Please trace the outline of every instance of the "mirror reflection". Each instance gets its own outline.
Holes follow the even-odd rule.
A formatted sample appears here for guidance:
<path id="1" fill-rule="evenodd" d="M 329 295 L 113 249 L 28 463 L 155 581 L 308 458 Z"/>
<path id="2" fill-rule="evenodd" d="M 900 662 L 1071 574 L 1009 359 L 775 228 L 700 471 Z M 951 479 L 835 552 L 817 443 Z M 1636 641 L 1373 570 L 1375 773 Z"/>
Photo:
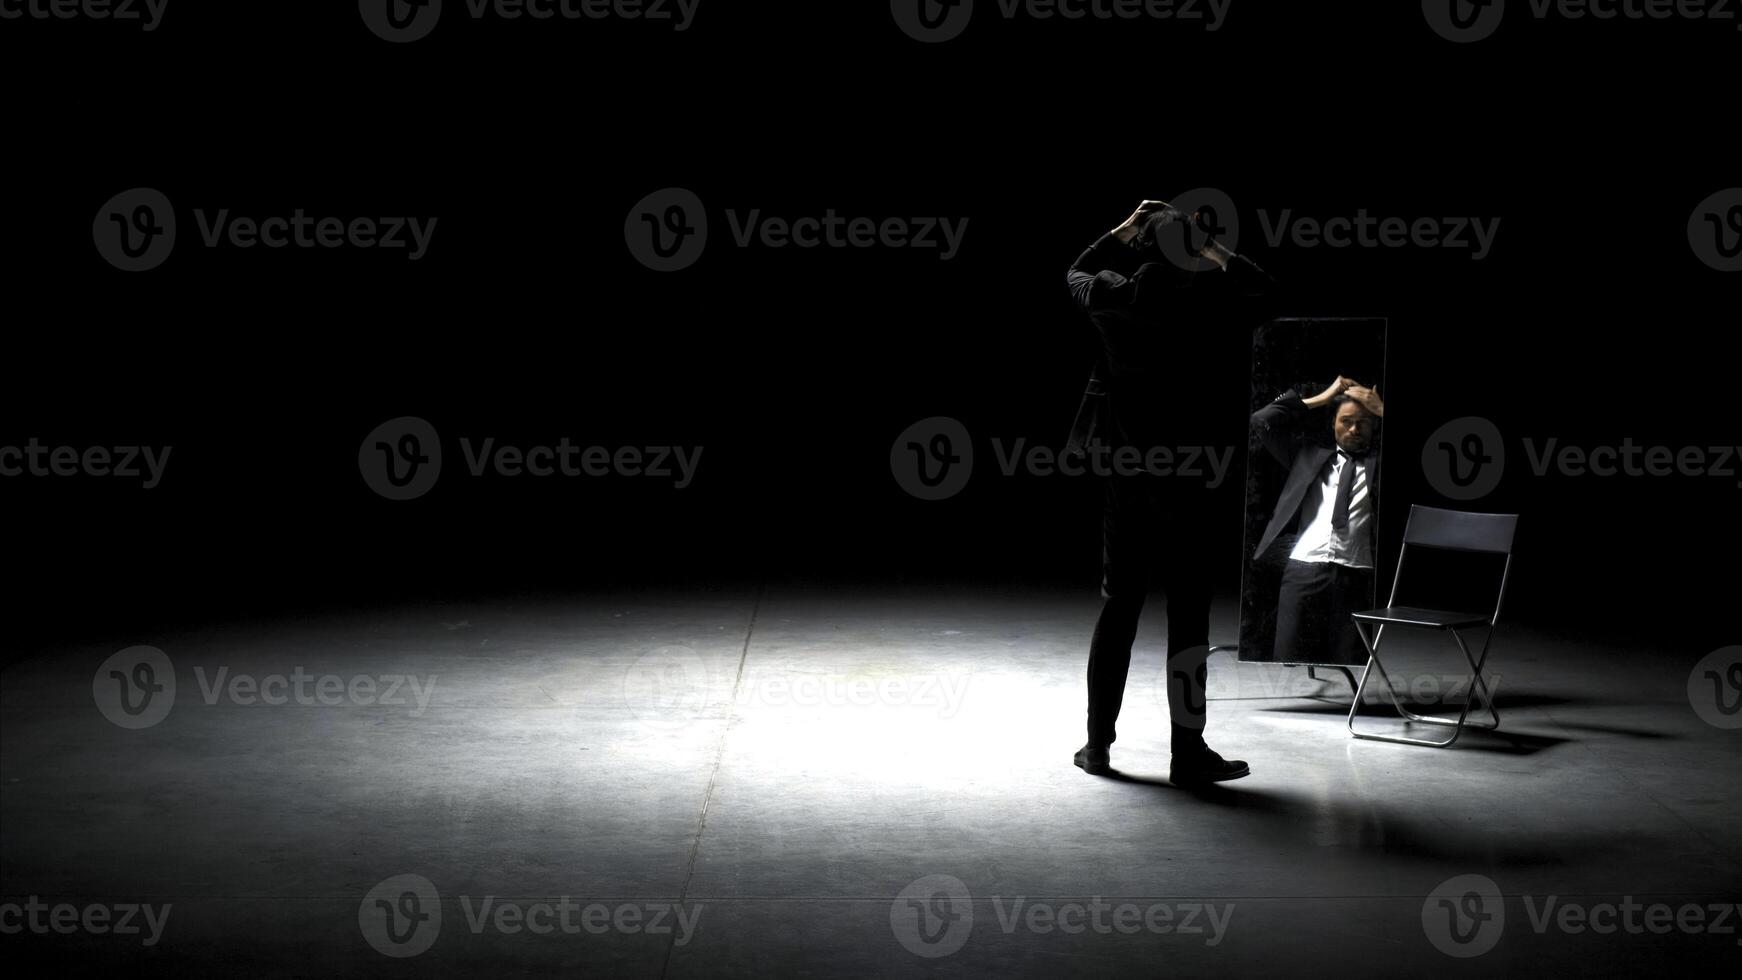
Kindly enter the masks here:
<path id="1" fill-rule="evenodd" d="M 1385 351 L 1385 320 L 1276 320 L 1255 330 L 1252 365 L 1251 410 L 1239 653 L 1241 660 L 1293 664 L 1363 665 L 1368 657 L 1349 616 L 1377 605 L 1376 591 Z"/>

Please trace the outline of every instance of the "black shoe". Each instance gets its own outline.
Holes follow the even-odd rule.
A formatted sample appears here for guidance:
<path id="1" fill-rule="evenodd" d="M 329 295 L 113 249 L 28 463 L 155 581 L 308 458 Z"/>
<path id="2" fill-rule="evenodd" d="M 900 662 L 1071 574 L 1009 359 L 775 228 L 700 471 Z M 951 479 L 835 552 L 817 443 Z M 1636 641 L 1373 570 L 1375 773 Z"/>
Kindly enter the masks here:
<path id="1" fill-rule="evenodd" d="M 1106 775 L 1112 771 L 1110 764 L 1110 754 L 1108 748 L 1085 745 L 1074 754 L 1073 763 L 1092 775 Z"/>
<path id="2" fill-rule="evenodd" d="M 1250 774 L 1250 768 L 1246 762 L 1239 760 L 1226 760 L 1205 745 L 1174 752 L 1170 772 L 1170 780 L 1177 785 L 1199 785 L 1241 778 Z"/>

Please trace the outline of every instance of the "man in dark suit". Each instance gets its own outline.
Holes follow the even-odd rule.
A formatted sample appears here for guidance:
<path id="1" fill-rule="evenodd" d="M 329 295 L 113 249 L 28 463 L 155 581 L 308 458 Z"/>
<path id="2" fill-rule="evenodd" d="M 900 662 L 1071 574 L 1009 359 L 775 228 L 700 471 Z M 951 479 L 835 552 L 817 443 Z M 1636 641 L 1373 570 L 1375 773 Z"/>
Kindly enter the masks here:
<path id="1" fill-rule="evenodd" d="M 1289 548 L 1279 590 L 1275 652 L 1279 661 L 1294 663 L 1364 664 L 1366 652 L 1351 624 L 1350 614 L 1374 606 L 1374 535 L 1380 474 L 1373 445 L 1384 409 L 1378 392 L 1342 376 L 1311 398 L 1290 390 L 1252 415 L 1252 424 L 1267 452 L 1289 471 L 1271 518 L 1253 554 L 1260 557 L 1280 539 Z M 1333 408 L 1329 440 L 1311 422 L 1315 408 Z M 1292 528 L 1292 538 L 1281 537 Z"/>
<path id="2" fill-rule="evenodd" d="M 1213 446 L 1217 417 L 1241 418 L 1246 411 L 1228 398 L 1247 356 L 1250 335 L 1240 328 L 1258 316 L 1251 301 L 1262 295 L 1269 280 L 1258 267 L 1191 226 L 1192 219 L 1161 201 L 1144 201 L 1126 221 L 1094 242 L 1072 265 L 1066 277 L 1071 294 L 1097 328 L 1102 356 L 1066 451 L 1086 453 L 1092 440 L 1142 455 L 1157 447 Z M 1163 586 L 1167 597 L 1167 661 L 1173 781 L 1184 784 L 1234 779 L 1250 773 L 1246 762 L 1224 760 L 1204 742 L 1204 698 L 1210 600 L 1209 492 L 1204 482 L 1145 472 L 1104 474 L 1102 609 L 1091 642 L 1088 667 L 1088 740 L 1073 760 L 1090 774 L 1107 774 L 1140 612 L 1151 583 Z M 1165 232 L 1174 224 L 1185 225 L 1185 242 L 1203 234 L 1202 245 L 1172 256 L 1161 251 Z"/>

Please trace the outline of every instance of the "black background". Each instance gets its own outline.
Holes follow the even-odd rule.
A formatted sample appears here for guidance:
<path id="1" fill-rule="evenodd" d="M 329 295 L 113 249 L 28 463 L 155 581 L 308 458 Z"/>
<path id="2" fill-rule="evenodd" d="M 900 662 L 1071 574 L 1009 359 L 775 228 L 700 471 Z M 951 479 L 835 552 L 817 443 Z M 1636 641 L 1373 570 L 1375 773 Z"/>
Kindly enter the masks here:
<path id="1" fill-rule="evenodd" d="M 1389 317 L 1387 503 L 1439 503 L 1410 447 L 1460 415 L 1491 418 L 1508 438 L 1508 476 L 1478 508 L 1525 514 L 1511 615 L 1700 651 L 1733 641 L 1738 478 L 1535 478 L 1518 443 L 1734 445 L 1735 276 L 1706 268 L 1688 248 L 1688 215 L 1710 193 L 1739 184 L 1733 152 L 1734 23 L 1533 21 L 1520 3 L 1493 39 L 1457 46 L 1434 35 L 1413 2 L 1373 10 L 1236 0 L 1219 32 L 1171 22 L 1003 22 L 989 1 L 956 41 L 921 45 L 896 30 L 886 4 L 704 3 L 687 33 L 636 21 L 473 22 L 455 2 L 428 39 L 392 46 L 365 30 L 354 4 L 172 3 L 158 31 L 83 21 L 0 21 L 10 205 L 1 233 L 8 311 L 0 444 L 173 445 L 165 483 L 23 476 L 0 479 L 16 651 L 83 638 L 145 643 L 166 625 L 360 602 L 628 585 L 728 585 L 780 579 L 1079 585 L 1090 602 L 1098 579 L 1098 491 L 1086 480 L 998 477 L 987 439 L 1063 440 L 1094 342 L 1062 286 L 1070 260 L 1142 199 L 1217 186 L 1240 203 L 1248 250 L 1299 290 L 1293 315 Z M 466 479 L 456 438 L 521 443 L 704 445 L 697 484 L 679 492 L 656 480 Z M 253 215 L 438 216 L 431 253 L 199 248 L 194 208 Z M 934 250 L 734 248 L 725 211 L 970 219 L 962 255 L 942 263 Z M 1287 209 L 1312 217 L 1501 218 L 1492 256 L 1447 249 L 1268 248 L 1256 214 Z M 401 414 L 425 417 L 443 434 L 451 473 L 423 499 L 395 504 L 365 487 L 355 460 L 364 433 Z M 975 434 L 980 464 L 966 491 L 942 503 L 909 498 L 890 476 L 890 442 L 914 420 L 957 417 Z M 91 218 L 112 194 L 152 186 L 176 203 L 181 239 L 165 266 L 136 275 L 110 268 L 92 247 Z M 707 203 L 713 236 L 699 264 L 664 276 L 641 267 L 624 247 L 624 216 L 646 193 L 673 185 Z M 1215 573 L 1225 594 L 1238 585 L 1241 477 L 1223 487 L 1228 556 Z M 1244 387 L 1245 364 L 1202 366 Z"/>

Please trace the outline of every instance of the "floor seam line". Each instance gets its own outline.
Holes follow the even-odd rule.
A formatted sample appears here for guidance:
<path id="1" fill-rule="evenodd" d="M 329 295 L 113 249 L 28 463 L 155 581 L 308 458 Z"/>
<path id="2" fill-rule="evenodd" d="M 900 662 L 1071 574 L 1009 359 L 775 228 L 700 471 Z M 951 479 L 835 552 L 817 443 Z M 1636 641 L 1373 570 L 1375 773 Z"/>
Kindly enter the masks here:
<path id="1" fill-rule="evenodd" d="M 689 854 L 684 875 L 675 904 L 681 907 L 686 899 L 705 832 L 708 813 L 720 770 L 730 729 L 735 717 L 735 710 L 760 607 L 766 592 L 766 582 L 758 586 L 749 617 L 731 692 L 728 708 L 718 741 L 714 760 L 698 817 L 698 826 Z M 676 945 L 676 935 L 674 931 L 672 942 L 668 945 L 659 976 L 665 980 Z"/>

